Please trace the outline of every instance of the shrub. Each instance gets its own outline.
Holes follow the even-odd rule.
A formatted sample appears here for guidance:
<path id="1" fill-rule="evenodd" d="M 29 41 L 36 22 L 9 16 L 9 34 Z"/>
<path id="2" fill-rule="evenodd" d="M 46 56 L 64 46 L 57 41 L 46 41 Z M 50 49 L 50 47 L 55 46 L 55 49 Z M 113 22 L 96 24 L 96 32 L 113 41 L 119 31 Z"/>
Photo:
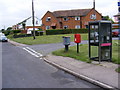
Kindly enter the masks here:
<path id="1" fill-rule="evenodd" d="M 10 35 L 11 31 L 5 31 L 3 32 L 5 35 L 6 36 Z"/>
<path id="2" fill-rule="evenodd" d="M 57 29 L 59 30 L 55 29 L 57 30 L 46 30 L 46 35 L 50 35 L 63 34 L 67 34 L 74 33 L 72 34 L 79 33 L 88 33 L 88 29 L 61 29 L 63 30 Z"/>
<path id="3" fill-rule="evenodd" d="M 20 31 L 22 30 L 12 30 L 13 34 L 18 33 L 22 32 Z"/>
<path id="4" fill-rule="evenodd" d="M 43 35 L 44 31 L 40 30 L 36 30 L 38 31 L 35 31 L 35 35 L 38 36 Z M 32 30 L 32 34 L 33 36 L 33 32 Z"/>

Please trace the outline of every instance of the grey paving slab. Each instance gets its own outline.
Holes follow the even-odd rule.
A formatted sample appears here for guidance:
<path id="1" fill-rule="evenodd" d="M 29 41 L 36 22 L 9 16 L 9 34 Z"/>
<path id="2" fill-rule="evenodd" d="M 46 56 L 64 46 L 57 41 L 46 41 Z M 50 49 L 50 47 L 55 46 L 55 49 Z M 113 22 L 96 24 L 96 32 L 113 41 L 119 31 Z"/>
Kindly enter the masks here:
<path id="1" fill-rule="evenodd" d="M 119 74 L 120 73 L 118 73 L 114 70 L 119 66 L 116 64 L 106 62 L 99 64 L 93 64 L 95 63 L 91 64 L 80 61 L 67 57 L 58 56 L 54 56 L 50 54 L 50 55 L 47 56 L 46 59 L 50 60 L 50 61 L 55 63 L 66 68 L 75 72 L 79 74 L 81 74 L 89 77 L 90 78 L 91 78 L 106 84 L 117 88 L 119 87 L 118 82 L 119 76 L 118 78 Z M 110 65 L 112 66 L 109 66 Z"/>

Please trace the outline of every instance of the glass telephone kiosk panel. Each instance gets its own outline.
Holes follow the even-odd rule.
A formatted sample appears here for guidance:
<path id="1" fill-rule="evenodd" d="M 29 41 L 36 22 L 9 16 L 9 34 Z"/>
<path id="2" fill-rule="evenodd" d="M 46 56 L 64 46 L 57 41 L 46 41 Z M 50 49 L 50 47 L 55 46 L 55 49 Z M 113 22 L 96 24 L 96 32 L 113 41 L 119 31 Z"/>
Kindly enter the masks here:
<path id="1" fill-rule="evenodd" d="M 90 25 L 90 41 L 91 45 L 98 45 L 99 39 L 98 40 L 99 34 L 98 29 L 98 25 Z"/>
<path id="2" fill-rule="evenodd" d="M 109 21 L 91 21 L 93 22 L 89 22 L 89 58 L 91 59 L 95 58 L 93 59 L 98 59 L 100 61 L 104 60 L 108 60 L 111 61 L 112 55 L 112 23 Z M 92 57 L 91 54 L 92 56 L 91 51 L 92 51 L 91 48 L 93 46 L 97 46 L 98 48 L 97 53 L 98 51 L 98 56 L 96 57 Z"/>

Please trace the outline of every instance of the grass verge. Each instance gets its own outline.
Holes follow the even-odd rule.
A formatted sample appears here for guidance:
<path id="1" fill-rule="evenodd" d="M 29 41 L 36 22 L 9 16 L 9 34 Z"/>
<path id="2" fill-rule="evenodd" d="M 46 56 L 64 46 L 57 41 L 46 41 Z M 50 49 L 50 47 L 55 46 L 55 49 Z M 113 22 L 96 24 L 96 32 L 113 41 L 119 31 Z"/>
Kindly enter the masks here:
<path id="1" fill-rule="evenodd" d="M 88 44 L 86 44 L 78 46 L 80 47 L 80 53 L 77 53 L 76 46 L 69 47 L 69 51 L 67 52 L 65 52 L 64 48 L 62 49 L 60 49 L 51 53 L 54 55 L 61 56 L 74 58 L 75 59 L 80 60 L 86 62 L 90 62 L 89 58 L 88 54 L 89 56 L 88 49 Z M 120 64 L 120 60 L 118 60 L 118 44 L 115 44 L 119 41 L 117 40 L 113 40 L 112 55 L 112 61 L 113 63 Z M 96 51 L 97 53 L 97 48 L 95 47 L 91 48 L 93 49 L 92 53 L 93 53 L 95 57 L 97 55 Z"/>
<path id="2" fill-rule="evenodd" d="M 29 37 L 17 38 L 12 38 L 12 35 L 9 35 L 8 38 L 12 40 L 20 43 L 29 45 L 40 44 L 45 44 L 54 43 L 58 43 L 63 42 L 62 36 L 70 36 L 71 38 L 71 42 L 75 41 L 74 40 L 74 34 L 64 34 L 62 35 L 46 35 L 40 36 L 36 36 L 36 38 L 37 39 L 33 40 L 33 37 Z M 82 38 L 82 40 L 88 40 L 88 35 L 86 34 L 81 34 Z"/>
<path id="3" fill-rule="evenodd" d="M 115 71 L 119 73 L 120 73 L 120 67 L 118 67 Z"/>

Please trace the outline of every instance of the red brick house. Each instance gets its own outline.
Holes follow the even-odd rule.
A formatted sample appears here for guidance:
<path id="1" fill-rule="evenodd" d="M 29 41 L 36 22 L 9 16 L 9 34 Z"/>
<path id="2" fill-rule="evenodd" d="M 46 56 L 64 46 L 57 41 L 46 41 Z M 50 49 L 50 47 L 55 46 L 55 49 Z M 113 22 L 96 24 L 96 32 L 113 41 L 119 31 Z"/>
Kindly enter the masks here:
<path id="1" fill-rule="evenodd" d="M 56 11 L 52 12 L 48 11 L 47 12 L 42 18 L 42 28 L 43 30 L 54 29 L 72 29 L 87 28 L 88 26 L 88 22 L 91 21 L 98 20 L 102 20 L 102 16 L 98 11 L 94 10 L 94 8 L 90 9 L 82 9 L 70 10 L 66 10 Z"/>

